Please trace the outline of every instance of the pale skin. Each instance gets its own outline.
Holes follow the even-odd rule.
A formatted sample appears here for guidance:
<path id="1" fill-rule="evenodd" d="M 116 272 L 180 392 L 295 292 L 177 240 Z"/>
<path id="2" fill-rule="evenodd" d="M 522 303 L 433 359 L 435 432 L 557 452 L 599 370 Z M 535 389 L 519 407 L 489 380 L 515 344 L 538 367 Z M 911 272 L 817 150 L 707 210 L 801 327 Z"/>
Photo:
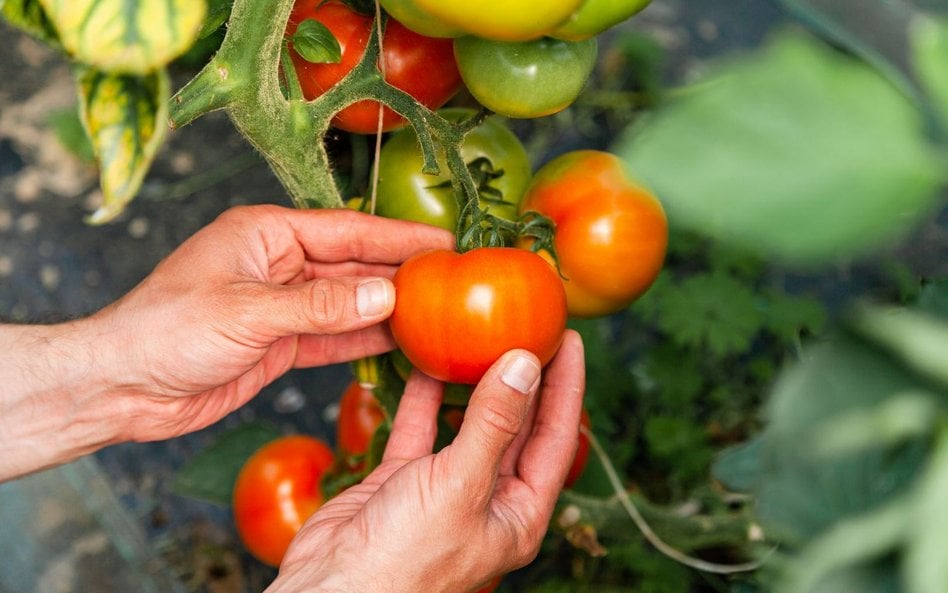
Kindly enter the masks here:
<path id="1" fill-rule="evenodd" d="M 399 264 L 414 253 L 437 248 L 453 249 L 452 235 L 431 227 L 339 210 L 304 211 L 265 205 L 230 210 L 182 244 L 134 289 L 113 304 L 86 318 L 54 325 L 0 325 L 0 343 L 6 352 L 0 373 L 0 481 L 68 462 L 112 444 L 168 439 L 209 426 L 249 401 L 265 386 L 289 370 L 343 362 L 391 350 L 395 345 L 385 323 L 397 298 L 390 280 Z M 473 590 L 493 577 L 528 563 L 536 555 L 576 448 L 584 385 L 583 347 L 577 335 L 568 331 L 558 354 L 542 372 L 536 357 L 525 351 L 508 351 L 490 370 L 476 388 L 458 438 L 435 455 L 432 451 L 443 385 L 417 372 L 411 377 L 402 398 L 382 464 L 364 482 L 329 501 L 307 522 L 290 547 L 269 593 L 324 592 L 459 592 Z"/>

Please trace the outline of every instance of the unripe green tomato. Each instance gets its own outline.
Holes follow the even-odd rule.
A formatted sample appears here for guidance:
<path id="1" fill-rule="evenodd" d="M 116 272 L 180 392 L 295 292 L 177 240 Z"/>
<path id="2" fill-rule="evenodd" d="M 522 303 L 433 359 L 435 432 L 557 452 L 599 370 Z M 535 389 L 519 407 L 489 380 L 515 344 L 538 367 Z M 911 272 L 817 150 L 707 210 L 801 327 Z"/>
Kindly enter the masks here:
<path id="1" fill-rule="evenodd" d="M 595 38 L 574 42 L 547 37 L 523 42 L 504 42 L 469 36 L 454 40 L 455 57 L 463 80 L 469 91 L 480 104 L 497 113 L 512 118 L 537 118 L 557 113 L 572 104 L 583 89 L 596 63 L 598 46 Z"/>
<path id="2" fill-rule="evenodd" d="M 568 19 L 553 30 L 549 36 L 564 40 L 577 41 L 591 38 L 628 19 L 642 10 L 649 4 L 651 0 L 585 0 L 578 10 Z"/>
<path id="3" fill-rule="evenodd" d="M 451 185 L 450 171 L 439 146 L 437 155 L 440 173 L 436 175 L 425 174 L 423 156 L 413 128 L 406 128 L 391 135 L 382 148 L 379 158 L 379 174 L 375 213 L 381 216 L 425 223 L 456 232 L 460 211 L 458 200 Z M 487 208 L 491 214 L 510 220 L 516 220 L 520 201 L 530 181 L 532 170 L 526 150 L 513 132 L 498 117 L 489 117 L 465 136 L 460 152 L 465 163 L 479 162 L 485 167 L 489 165 L 497 176 L 487 181 L 487 188 L 481 188 L 480 205 Z M 451 121 L 461 121 L 475 115 L 475 110 L 460 108 L 441 109 L 438 113 Z M 499 196 L 491 197 L 491 190 L 498 192 Z"/>

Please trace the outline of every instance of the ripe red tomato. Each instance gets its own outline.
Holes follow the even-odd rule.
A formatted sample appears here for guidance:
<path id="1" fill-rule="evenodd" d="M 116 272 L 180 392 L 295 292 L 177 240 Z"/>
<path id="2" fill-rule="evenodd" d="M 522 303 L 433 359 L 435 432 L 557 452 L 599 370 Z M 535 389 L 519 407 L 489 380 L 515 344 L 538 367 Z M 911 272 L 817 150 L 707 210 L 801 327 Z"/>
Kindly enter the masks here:
<path id="1" fill-rule="evenodd" d="M 613 313 L 627 306 L 646 291 L 662 269 L 667 245 L 668 231 L 666 216 L 661 204 L 655 196 L 629 176 L 623 162 L 616 156 L 603 151 L 583 150 L 563 154 L 538 169 L 521 203 L 521 212 L 536 211 L 550 218 L 556 224 L 554 242 L 567 296 L 570 316 L 593 317 Z"/>
<path id="2" fill-rule="evenodd" d="M 570 468 L 564 484 L 565 489 L 574 485 L 582 475 L 587 465 L 590 451 L 590 446 L 589 439 L 584 433 L 580 432 L 578 438 L 579 443 L 573 463 Z M 584 409 L 581 416 L 581 425 L 588 429 L 590 426 L 590 419 L 587 411 Z"/>
<path id="3" fill-rule="evenodd" d="M 259 560 L 271 566 L 279 566 L 291 541 L 307 519 L 319 508 L 323 501 L 320 485 L 321 476 L 333 464 L 334 456 L 328 445 L 312 436 L 293 435 L 274 440 L 257 450 L 242 467 L 235 484 L 232 503 L 237 532 L 248 551 Z"/>
<path id="4" fill-rule="evenodd" d="M 344 392 L 340 399 L 339 415 L 337 421 L 337 443 L 340 450 L 348 456 L 361 456 L 367 452 L 376 430 L 385 419 L 385 414 L 381 405 L 376 398 L 372 389 L 363 387 L 358 381 L 353 381 Z"/>
<path id="5" fill-rule="evenodd" d="M 422 36 L 406 28 L 395 19 L 388 19 L 382 40 L 385 79 L 389 84 L 406 92 L 430 109 L 438 109 L 460 89 L 461 81 L 453 53 L 453 45 L 451 39 L 438 39 Z M 307 19 L 313 19 L 325 25 L 341 45 L 342 55 L 340 63 L 312 63 L 305 60 L 290 46 L 290 53 L 304 97 L 309 101 L 319 97 L 343 79 L 357 65 L 364 53 L 375 22 L 372 17 L 359 14 L 341 2 L 333 0 L 323 3 L 319 0 L 297 0 L 289 19 L 286 32 L 287 37 L 291 37 L 300 23 Z M 362 100 L 340 111 L 333 119 L 333 126 L 354 133 L 373 133 L 377 131 L 379 102 Z M 383 132 L 405 126 L 405 119 L 385 106 L 383 118 Z"/>
<path id="6" fill-rule="evenodd" d="M 460 254 L 445 250 L 427 252 L 412 257 L 401 266 L 393 279 L 397 298 L 390 324 L 394 338 L 402 351 L 415 367 L 438 380 L 455 383 L 476 383 L 488 368 L 504 353 L 515 348 L 530 350 L 544 364 L 552 358 L 562 341 L 566 320 L 566 301 L 562 283 L 554 270 L 537 255 L 528 251 L 510 248 L 479 248 Z"/>

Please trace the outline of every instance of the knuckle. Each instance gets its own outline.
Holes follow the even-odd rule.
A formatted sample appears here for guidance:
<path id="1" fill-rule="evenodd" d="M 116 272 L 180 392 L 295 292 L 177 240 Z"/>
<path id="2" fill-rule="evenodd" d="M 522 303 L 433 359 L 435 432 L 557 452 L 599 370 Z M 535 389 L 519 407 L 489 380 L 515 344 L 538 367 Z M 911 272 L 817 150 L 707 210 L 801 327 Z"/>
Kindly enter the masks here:
<path id="1" fill-rule="evenodd" d="M 523 411 L 512 406 L 498 398 L 490 398 L 485 404 L 481 416 L 482 423 L 488 431 L 508 437 L 515 437 L 520 431 L 523 420 Z"/>
<path id="2" fill-rule="evenodd" d="M 346 319 L 348 307 L 348 295 L 344 286 L 326 279 L 316 279 L 310 286 L 309 307 L 306 307 L 310 323 L 318 327 L 331 329 Z"/>

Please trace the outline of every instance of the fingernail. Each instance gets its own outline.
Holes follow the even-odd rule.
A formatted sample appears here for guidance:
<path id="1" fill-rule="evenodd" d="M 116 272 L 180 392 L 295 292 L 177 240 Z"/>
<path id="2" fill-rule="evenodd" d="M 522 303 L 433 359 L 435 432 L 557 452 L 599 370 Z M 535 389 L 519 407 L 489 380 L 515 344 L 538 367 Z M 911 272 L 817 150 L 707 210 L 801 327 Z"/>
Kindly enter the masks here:
<path id="1" fill-rule="evenodd" d="M 518 355 L 510 359 L 506 364 L 501 373 L 501 381 L 506 385 L 524 394 L 529 394 L 536 388 L 540 378 L 541 369 L 533 359 L 527 357 Z"/>
<path id="2" fill-rule="evenodd" d="M 362 317 L 375 317 L 385 312 L 389 305 L 389 291 L 384 280 L 378 279 L 368 281 L 364 282 L 357 287 L 356 292 L 356 306 L 358 314 Z"/>

